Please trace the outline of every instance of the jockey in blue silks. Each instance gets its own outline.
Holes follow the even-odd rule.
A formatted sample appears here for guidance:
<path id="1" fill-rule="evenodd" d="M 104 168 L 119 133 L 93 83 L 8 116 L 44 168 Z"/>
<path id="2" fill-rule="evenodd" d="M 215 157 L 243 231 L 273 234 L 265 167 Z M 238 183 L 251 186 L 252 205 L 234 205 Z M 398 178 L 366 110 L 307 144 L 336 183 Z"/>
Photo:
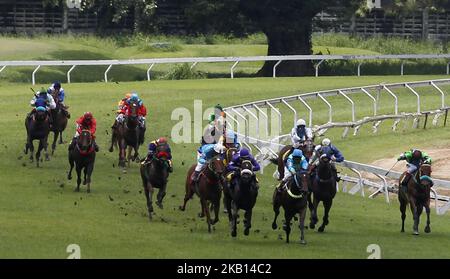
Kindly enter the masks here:
<path id="1" fill-rule="evenodd" d="M 192 175 L 192 180 L 194 183 L 198 182 L 199 176 L 202 170 L 204 169 L 211 159 L 215 157 L 216 155 L 223 154 L 225 150 L 225 148 L 222 144 L 218 143 L 219 144 L 207 144 L 203 145 L 200 149 L 200 155 L 197 161 L 197 165 L 193 174 Z"/>
<path id="2" fill-rule="evenodd" d="M 337 170 L 334 162 L 340 162 L 344 161 L 344 158 L 342 154 L 337 148 L 336 146 L 332 145 L 330 139 L 327 138 L 323 139 L 323 140 L 321 145 L 316 146 L 313 154 L 311 158 L 310 159 L 309 164 L 311 167 L 310 171 L 311 171 L 317 166 L 319 162 L 319 158 L 324 155 L 330 158 L 331 160 L 331 165 L 336 181 L 340 181 L 340 179 L 337 174 Z"/>

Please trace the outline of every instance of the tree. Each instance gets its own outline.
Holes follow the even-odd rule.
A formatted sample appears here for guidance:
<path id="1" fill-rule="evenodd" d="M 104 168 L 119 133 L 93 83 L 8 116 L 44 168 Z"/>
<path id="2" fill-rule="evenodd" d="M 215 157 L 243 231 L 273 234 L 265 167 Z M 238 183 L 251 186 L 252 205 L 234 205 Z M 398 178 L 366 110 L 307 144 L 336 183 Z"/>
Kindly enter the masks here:
<path id="1" fill-rule="evenodd" d="M 217 5 L 218 0 L 190 0 L 191 4 L 203 4 L 205 8 L 204 11 L 213 11 L 208 17 L 214 19 L 225 13 L 230 16 L 224 19 L 232 26 L 242 14 L 248 19 L 261 31 L 266 35 L 268 43 L 268 55 L 308 55 L 312 54 L 312 45 L 311 41 L 312 29 L 312 20 L 319 12 L 324 11 L 332 7 L 340 6 L 355 11 L 367 1 L 363 0 L 223 0 L 221 5 Z M 277 68 L 277 75 L 282 76 L 290 76 L 311 75 L 313 72 L 313 66 L 311 61 L 283 61 Z M 267 61 L 257 74 L 263 76 L 271 76 L 274 65 L 277 61 Z M 235 13 L 230 13 L 233 9 Z"/>

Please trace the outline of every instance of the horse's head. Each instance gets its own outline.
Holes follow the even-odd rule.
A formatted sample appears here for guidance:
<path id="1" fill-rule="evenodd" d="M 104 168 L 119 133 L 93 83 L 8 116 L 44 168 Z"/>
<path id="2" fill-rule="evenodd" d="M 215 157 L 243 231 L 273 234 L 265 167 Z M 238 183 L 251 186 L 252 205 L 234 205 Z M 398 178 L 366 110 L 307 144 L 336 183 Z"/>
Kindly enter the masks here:
<path id="1" fill-rule="evenodd" d="M 227 165 L 230 161 L 231 162 L 233 155 L 238 151 L 237 148 L 228 148 L 225 153 L 225 158 Z"/>
<path id="2" fill-rule="evenodd" d="M 240 175 L 241 179 L 245 182 L 249 182 L 253 177 L 254 176 L 253 169 L 253 165 L 250 160 L 244 160 L 241 164 L 241 170 Z"/>
<path id="3" fill-rule="evenodd" d="M 433 184 L 431 177 L 432 170 L 431 169 L 431 165 L 429 164 L 422 164 L 419 169 L 419 175 L 420 185 L 421 185 L 427 188 L 432 186 Z"/>
<path id="4" fill-rule="evenodd" d="M 41 123 L 45 121 L 46 121 L 48 116 L 46 111 L 44 110 L 36 110 L 35 116 L 35 120 L 36 122 Z"/>
<path id="5" fill-rule="evenodd" d="M 302 148 L 303 153 L 306 158 L 310 158 L 313 154 L 315 146 L 313 142 L 313 141 L 308 139 L 308 140 L 305 141 Z"/>
<path id="6" fill-rule="evenodd" d="M 331 157 L 326 154 L 322 154 L 319 158 L 319 165 L 326 166 L 330 165 L 331 159 Z"/>
<path id="7" fill-rule="evenodd" d="M 308 190 L 309 177 L 307 171 L 306 171 L 302 169 L 298 169 L 292 180 L 292 181 L 290 188 L 295 187 L 295 192 L 304 193 L 306 193 Z"/>
<path id="8" fill-rule="evenodd" d="M 215 157 L 211 159 L 208 165 L 209 168 L 217 178 L 221 178 L 223 175 L 225 171 L 225 166 L 223 161 L 221 157 L 219 156 L 215 156 Z"/>
<path id="9" fill-rule="evenodd" d="M 138 126 L 138 112 L 139 106 L 137 102 L 133 102 L 131 103 L 130 104 L 130 108 L 127 117 L 127 127 L 132 129 Z"/>
<path id="10" fill-rule="evenodd" d="M 93 140 L 91 133 L 89 130 L 82 130 L 82 131 L 79 137 L 78 144 L 79 148 L 83 151 L 87 151 L 91 148 Z"/>

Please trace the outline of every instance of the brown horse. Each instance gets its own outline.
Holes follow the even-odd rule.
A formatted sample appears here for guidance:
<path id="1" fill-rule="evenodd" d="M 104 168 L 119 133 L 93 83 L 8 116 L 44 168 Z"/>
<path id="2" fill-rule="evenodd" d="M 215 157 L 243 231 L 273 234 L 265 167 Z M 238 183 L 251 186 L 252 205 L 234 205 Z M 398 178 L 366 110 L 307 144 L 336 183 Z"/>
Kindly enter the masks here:
<path id="1" fill-rule="evenodd" d="M 66 129 L 67 125 L 68 119 L 70 119 L 70 115 L 66 108 L 59 102 L 59 98 L 53 96 L 55 100 L 56 104 L 56 106 L 55 110 L 52 110 L 53 124 L 51 130 L 54 134 L 53 142 L 51 146 L 52 150 L 51 154 L 54 155 L 54 152 L 56 148 L 56 143 L 59 136 L 59 144 L 63 144 L 62 134 L 65 129 Z"/>
<path id="2" fill-rule="evenodd" d="M 152 202 L 153 193 L 155 188 L 159 188 L 159 191 L 157 195 L 157 200 L 156 204 L 160 209 L 164 208 L 162 202 L 165 195 L 166 195 L 166 191 L 169 174 L 169 163 L 167 159 L 168 154 L 165 150 L 161 150 L 157 147 L 156 152 L 149 163 L 141 164 L 140 171 L 146 198 L 147 202 L 147 206 L 149 215 L 149 219 L 152 220 L 153 207 Z"/>
<path id="3" fill-rule="evenodd" d="M 112 136 L 111 145 L 109 151 L 113 153 L 113 148 L 116 143 L 119 149 L 119 166 L 122 167 L 124 172 L 126 172 L 125 163 L 128 162 L 128 167 L 130 167 L 130 161 L 139 161 L 139 152 L 138 154 L 139 147 L 143 138 L 142 131 L 139 126 L 138 112 L 139 106 L 135 103 L 131 103 L 131 111 L 129 115 L 125 119 L 122 123 L 114 123 L 112 130 Z M 125 155 L 128 147 L 128 156 Z M 134 155 L 132 156 L 131 154 L 134 149 Z"/>
<path id="4" fill-rule="evenodd" d="M 92 136 L 89 130 L 83 130 L 80 135 L 77 141 L 75 148 L 69 152 L 69 159 L 70 169 L 68 173 L 68 179 L 71 180 L 72 178 L 72 171 L 75 163 L 76 166 L 77 178 L 77 186 L 75 190 L 76 192 L 80 192 L 81 176 L 81 171 L 84 170 L 84 176 L 83 185 L 87 185 L 87 192 L 90 193 L 90 189 L 91 177 L 94 167 L 95 160 L 96 154 L 94 146 L 94 141 Z"/>
<path id="5" fill-rule="evenodd" d="M 291 230 L 291 219 L 297 214 L 299 214 L 299 226 L 301 233 L 300 244 L 307 244 L 304 235 L 304 225 L 307 208 L 307 193 L 310 179 L 309 181 L 307 171 L 300 170 L 287 181 L 287 189 L 284 189 L 280 194 L 276 188 L 273 195 L 273 208 L 275 215 L 272 225 L 272 229 L 277 229 L 277 218 L 280 212 L 280 207 L 283 207 L 285 215 L 285 222 L 282 226 L 286 233 L 286 243 L 289 243 L 289 237 Z"/>
<path id="6" fill-rule="evenodd" d="M 431 175 L 431 166 L 428 164 L 422 164 L 417 172 L 415 176 L 411 177 L 407 185 L 407 191 L 399 189 L 398 200 L 399 198 L 402 223 L 401 232 L 404 232 L 404 224 L 406 216 L 406 208 L 409 202 L 414 221 L 413 230 L 413 235 L 419 235 L 418 228 L 421 214 L 424 207 L 427 215 L 427 222 L 424 231 L 426 233 L 431 233 L 430 222 L 430 190 L 432 186 Z M 403 174 L 398 181 L 402 181 L 405 174 Z"/>
<path id="7" fill-rule="evenodd" d="M 199 180 L 196 184 L 191 181 L 192 172 L 194 172 L 196 165 L 192 165 L 187 174 L 186 181 L 186 191 L 183 205 L 178 208 L 183 211 L 184 211 L 188 200 L 192 198 L 195 192 L 199 196 L 202 210 L 198 217 L 204 217 L 206 214 L 206 219 L 208 227 L 208 232 L 211 232 L 211 225 L 213 225 L 219 221 L 219 216 L 220 202 L 222 191 L 222 186 L 224 183 L 223 175 L 225 170 L 225 165 L 219 155 L 210 160 L 206 168 L 200 173 Z M 210 205 L 212 211 L 214 209 L 215 219 L 211 221 L 210 210 Z"/>
<path id="8" fill-rule="evenodd" d="M 279 175 L 277 180 L 281 181 L 284 177 L 285 164 L 288 157 L 292 152 L 293 150 L 292 145 L 285 145 L 281 150 L 278 155 L 277 159 L 271 159 L 270 161 L 274 164 L 278 166 L 277 170 Z M 309 160 L 313 154 L 315 145 L 314 144 L 312 140 L 306 140 L 303 145 L 299 148 L 303 153 L 304 156 Z"/>
<path id="9" fill-rule="evenodd" d="M 45 111 L 37 111 L 30 117 L 26 117 L 25 121 L 25 125 L 27 133 L 27 139 L 24 152 L 26 155 L 30 150 L 30 161 L 33 162 L 34 160 L 34 149 L 33 140 L 38 140 L 39 144 L 38 149 L 35 155 L 37 167 L 39 167 L 41 151 L 44 150 L 45 152 L 45 160 L 48 161 L 50 160 L 49 155 L 47 150 L 48 144 L 48 136 L 50 131 L 49 118 L 49 114 Z"/>
<path id="10" fill-rule="evenodd" d="M 331 164 L 331 160 L 328 156 L 324 154 L 319 159 L 319 163 L 316 168 L 316 172 L 312 179 L 311 187 L 313 198 L 312 205 L 311 202 L 311 194 L 308 195 L 309 208 L 311 212 L 310 225 L 309 225 L 311 229 L 314 229 L 317 222 L 318 222 L 317 209 L 320 202 L 322 201 L 324 208 L 324 214 L 323 221 L 322 225 L 318 229 L 319 232 L 324 232 L 325 227 L 329 222 L 329 212 L 332 206 L 333 199 L 336 194 L 336 181 L 333 172 Z"/>

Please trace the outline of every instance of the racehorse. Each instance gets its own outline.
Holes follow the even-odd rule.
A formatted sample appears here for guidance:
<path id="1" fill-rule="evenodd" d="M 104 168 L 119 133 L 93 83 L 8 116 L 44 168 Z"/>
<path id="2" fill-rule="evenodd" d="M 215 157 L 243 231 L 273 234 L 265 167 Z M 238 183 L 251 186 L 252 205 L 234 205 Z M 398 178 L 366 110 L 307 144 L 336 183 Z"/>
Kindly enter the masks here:
<path id="1" fill-rule="evenodd" d="M 168 155 L 169 155 L 166 150 L 161 150 L 158 146 L 156 152 L 149 163 L 141 164 L 140 169 L 141 176 L 145 192 L 145 196 L 147 201 L 147 206 L 149 215 L 149 219 L 152 220 L 153 207 L 152 202 L 154 188 L 159 188 L 159 191 L 157 195 L 157 201 L 156 203 L 159 208 L 163 209 L 163 205 L 162 203 L 163 199 L 166 194 L 166 190 L 169 173 L 169 163 L 167 159 Z"/>
<path id="2" fill-rule="evenodd" d="M 406 216 L 406 208 L 409 202 L 414 221 L 413 230 L 413 235 L 419 235 L 418 229 L 420 218 L 424 206 L 427 216 L 427 221 L 426 226 L 424 230 L 425 233 L 431 233 L 430 222 L 430 191 L 432 184 L 431 177 L 431 165 L 427 164 L 422 164 L 419 169 L 414 176 L 409 179 L 407 186 L 407 191 L 400 189 L 399 191 L 398 198 L 400 203 L 400 207 L 402 223 L 401 232 L 404 232 L 404 223 Z M 401 182 L 405 174 L 404 174 L 400 178 Z"/>
<path id="3" fill-rule="evenodd" d="M 309 180 L 307 172 L 303 170 L 299 170 L 286 182 L 287 187 L 280 194 L 276 188 L 273 195 L 273 209 L 275 214 L 271 229 L 277 229 L 277 218 L 280 212 L 280 207 L 283 207 L 285 215 L 285 223 L 282 225 L 286 233 L 286 243 L 289 243 L 289 237 L 291 230 L 291 219 L 297 214 L 299 214 L 299 227 L 301 232 L 300 243 L 303 244 L 307 244 L 304 235 L 304 225 L 307 208 L 307 194 L 309 186 Z"/>
<path id="4" fill-rule="evenodd" d="M 210 160 L 206 168 L 200 173 L 198 182 L 194 184 L 191 180 L 192 173 L 194 172 L 196 165 L 192 165 L 187 174 L 186 181 L 186 191 L 183 205 L 178 208 L 183 211 L 184 211 L 188 200 L 192 198 L 195 192 L 199 196 L 202 210 L 198 217 L 204 217 L 206 214 L 206 219 L 208 227 L 208 232 L 211 232 L 211 225 L 213 225 L 219 221 L 220 200 L 222 192 L 222 186 L 224 183 L 223 175 L 225 170 L 225 165 L 219 155 Z M 215 219 L 211 221 L 210 209 L 214 211 L 215 215 Z"/>
<path id="5" fill-rule="evenodd" d="M 87 185 L 87 192 L 90 193 L 90 189 L 91 177 L 93 171 L 96 154 L 93 142 L 93 138 L 89 130 L 82 130 L 82 131 L 73 150 L 69 151 L 68 160 L 69 158 L 70 169 L 68 173 L 68 179 L 71 180 L 72 178 L 72 171 L 75 163 L 77 175 L 77 186 L 75 190 L 76 192 L 80 192 L 81 176 L 81 171 L 84 170 L 84 176 L 83 185 Z"/>
<path id="6" fill-rule="evenodd" d="M 32 116 L 25 119 L 25 125 L 27 133 L 27 141 L 25 147 L 24 153 L 28 155 L 28 150 L 30 150 L 30 159 L 32 163 L 34 160 L 34 149 L 33 140 L 39 140 L 39 144 L 38 149 L 36 153 L 36 161 L 37 167 L 39 167 L 41 151 L 44 149 L 45 153 L 45 160 L 48 161 L 50 160 L 49 155 L 47 151 L 48 143 L 48 137 L 50 130 L 49 117 L 46 111 L 36 111 Z"/>
<path id="7" fill-rule="evenodd" d="M 70 119 L 70 115 L 68 111 L 61 105 L 58 98 L 54 96 L 54 98 L 56 102 L 56 107 L 54 111 L 52 114 L 53 120 L 53 124 L 51 130 L 54 134 L 54 137 L 52 145 L 52 155 L 54 155 L 54 152 L 56 148 L 56 143 L 58 139 L 58 135 L 59 137 L 59 144 L 63 144 L 62 134 L 65 129 L 66 129 L 67 125 L 68 119 Z"/>
<path id="8" fill-rule="evenodd" d="M 249 235 L 249 231 L 251 227 L 252 210 L 256 202 L 258 191 L 258 187 L 256 178 L 253 172 L 253 164 L 248 160 L 244 160 L 241 164 L 241 170 L 235 174 L 237 175 L 230 183 L 230 184 L 234 182 L 234 187 L 230 188 L 231 184 L 224 188 L 224 203 L 227 209 L 229 219 L 231 227 L 231 236 L 236 237 L 237 233 L 236 231 L 238 215 L 238 210 L 241 209 L 245 210 L 244 219 L 244 235 Z"/>
<path id="9" fill-rule="evenodd" d="M 281 150 L 278 155 L 279 156 L 275 159 L 270 159 L 270 161 L 274 164 L 278 166 L 277 171 L 278 169 L 278 180 L 281 181 L 284 177 L 284 173 L 286 161 L 288 157 L 292 152 L 292 145 L 285 145 Z M 312 140 L 306 140 L 303 145 L 301 145 L 299 149 L 302 151 L 304 156 L 308 159 L 313 155 L 314 149 L 314 144 Z"/>
<path id="10" fill-rule="evenodd" d="M 139 147 L 143 142 L 143 135 L 141 135 L 142 130 L 139 126 L 138 112 L 138 108 L 139 108 L 137 103 L 133 103 L 130 105 L 131 109 L 130 114 L 126 118 L 124 122 L 113 126 L 112 137 L 111 145 L 109 151 L 111 152 L 113 151 L 113 147 L 117 142 L 119 149 L 119 166 L 122 167 L 125 173 L 125 163 L 127 158 L 128 164 L 128 168 L 130 165 L 130 161 L 139 161 L 139 155 L 138 151 Z M 132 150 L 134 150 L 134 154 L 135 155 L 131 156 Z M 127 146 L 128 148 L 128 156 L 126 156 Z"/>
<path id="11" fill-rule="evenodd" d="M 318 204 L 322 201 L 325 210 L 324 211 L 323 223 L 318 230 L 320 232 L 324 232 L 325 227 L 329 222 L 329 212 L 331 208 L 333 200 L 336 194 L 336 181 L 333 172 L 332 167 L 330 162 L 331 158 L 324 153 L 319 159 L 319 163 L 316 169 L 315 173 L 312 177 L 312 186 L 311 188 L 313 196 L 313 200 L 311 204 L 311 192 L 308 196 L 309 208 L 311 212 L 310 225 L 309 225 L 311 229 L 314 229 L 317 222 L 318 222 L 317 211 Z"/>

